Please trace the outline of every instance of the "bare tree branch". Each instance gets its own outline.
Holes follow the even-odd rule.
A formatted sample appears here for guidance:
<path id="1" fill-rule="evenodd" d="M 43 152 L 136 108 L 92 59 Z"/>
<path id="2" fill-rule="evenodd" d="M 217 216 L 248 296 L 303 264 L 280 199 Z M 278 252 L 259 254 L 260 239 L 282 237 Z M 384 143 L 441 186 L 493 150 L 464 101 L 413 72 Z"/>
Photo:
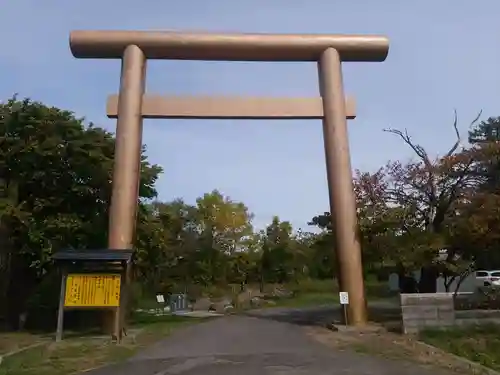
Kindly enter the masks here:
<path id="1" fill-rule="evenodd" d="M 457 140 L 450 150 L 448 152 L 445 157 L 449 157 L 453 155 L 453 154 L 457 149 L 459 146 L 462 151 L 465 148 L 462 143 L 460 133 L 458 129 L 458 118 L 457 111 L 458 110 L 454 109 L 454 119 L 453 126 L 456 134 Z M 470 123 L 469 128 L 473 126 L 479 119 L 482 114 L 482 110 L 481 110 L 473 121 Z"/>
<path id="2" fill-rule="evenodd" d="M 410 146 L 415 153 L 419 156 L 425 165 L 425 169 L 427 173 L 427 179 L 426 183 L 428 190 L 426 191 L 420 191 L 428 197 L 429 201 L 429 209 L 427 215 L 427 223 L 432 223 L 436 215 L 437 193 L 435 170 L 434 166 L 427 153 L 424 148 L 420 145 L 413 142 L 406 129 L 404 133 L 399 130 L 395 129 L 384 129 L 384 131 L 392 133 L 398 135 L 406 144 Z M 430 229 L 430 226 L 426 225 L 429 229 Z"/>
<path id="3" fill-rule="evenodd" d="M 455 131 L 457 139 L 457 141 L 455 143 L 447 153 L 445 157 L 450 157 L 456 150 L 460 145 L 461 147 L 461 139 L 460 132 L 459 132 L 457 124 L 458 124 L 458 118 L 457 111 L 458 110 L 454 109 L 454 118 L 453 127 Z M 461 148 L 463 149 L 463 144 Z"/>
<path id="4" fill-rule="evenodd" d="M 470 123 L 469 127 L 471 127 L 476 124 L 479 120 L 482 114 L 483 110 L 480 110 L 478 114 L 474 120 Z"/>
<path id="5" fill-rule="evenodd" d="M 430 167 L 432 164 L 429 158 L 427 153 L 423 147 L 418 144 L 414 143 L 408 133 L 407 129 L 403 132 L 397 129 L 390 128 L 388 129 L 383 129 L 383 131 L 395 134 L 399 136 L 407 145 L 411 147 L 418 157 L 420 157 L 426 166 Z"/>

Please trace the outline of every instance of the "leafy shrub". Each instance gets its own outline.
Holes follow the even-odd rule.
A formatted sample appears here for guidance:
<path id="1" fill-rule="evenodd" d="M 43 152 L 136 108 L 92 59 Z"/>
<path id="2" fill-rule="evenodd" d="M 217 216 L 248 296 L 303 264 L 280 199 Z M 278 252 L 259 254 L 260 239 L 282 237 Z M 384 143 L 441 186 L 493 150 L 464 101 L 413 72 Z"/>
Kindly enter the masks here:
<path id="1" fill-rule="evenodd" d="M 500 310 L 500 288 L 496 287 L 478 287 L 475 292 L 471 295 L 458 295 L 455 301 L 455 310 Z"/>

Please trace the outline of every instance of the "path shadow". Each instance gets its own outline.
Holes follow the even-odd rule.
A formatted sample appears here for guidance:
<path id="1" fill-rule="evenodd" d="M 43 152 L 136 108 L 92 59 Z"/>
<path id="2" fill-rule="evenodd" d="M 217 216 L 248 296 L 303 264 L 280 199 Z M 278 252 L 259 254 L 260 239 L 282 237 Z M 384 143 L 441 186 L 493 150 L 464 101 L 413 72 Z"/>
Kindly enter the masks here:
<path id="1" fill-rule="evenodd" d="M 324 305 L 320 306 L 303 308 L 270 308 L 247 311 L 245 315 L 262 319 L 266 319 L 303 326 L 317 326 L 326 327 L 332 324 L 340 324 L 343 320 L 343 310 L 337 305 Z M 400 332 L 401 320 L 401 310 L 398 302 L 392 301 L 376 301 L 370 302 L 368 307 L 369 313 L 369 320 L 374 323 L 379 324 L 392 331 Z"/>

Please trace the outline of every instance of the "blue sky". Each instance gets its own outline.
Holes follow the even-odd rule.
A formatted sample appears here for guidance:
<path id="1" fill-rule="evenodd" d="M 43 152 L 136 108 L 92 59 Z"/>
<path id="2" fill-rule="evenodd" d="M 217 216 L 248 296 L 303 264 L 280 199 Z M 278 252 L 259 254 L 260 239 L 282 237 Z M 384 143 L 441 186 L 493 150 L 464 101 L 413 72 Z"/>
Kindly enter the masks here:
<path id="1" fill-rule="evenodd" d="M 364 0 L 186 0 L 180 1 L 138 0 L 88 0 L 84 1 L 42 0 L 2 0 L 0 7 L 0 34 L 4 40 L 0 53 L 0 98 L 6 99 L 15 93 L 71 110 L 110 130 L 114 130 L 115 122 L 105 117 L 106 95 L 117 92 L 120 61 L 74 59 L 69 51 L 68 36 L 71 29 L 203 30 L 235 32 L 383 34 L 390 38 L 390 53 L 385 63 L 346 63 L 343 68 L 346 93 L 357 99 L 358 119 L 349 122 L 352 168 L 374 170 L 389 159 L 407 159 L 413 155 L 399 139 L 381 131 L 387 127 L 405 128 L 434 155 L 445 152 L 454 139 L 452 127 L 453 108 L 458 110 L 461 127 L 465 134 L 469 122 L 481 108 L 486 116 L 500 116 L 500 2 L 496 0 L 467 1 L 463 0 L 378 1 Z M 244 201 L 255 214 L 255 226 L 264 227 L 275 213 L 298 227 L 307 228 L 306 222 L 315 214 L 329 209 L 320 121 L 156 121 L 145 121 L 143 141 L 147 144 L 150 161 L 161 165 L 166 169 L 158 184 L 161 199 L 166 200 L 181 197 L 190 203 L 203 193 L 216 188 L 234 199 Z M 147 91 L 157 94 L 169 94 L 318 96 L 316 64 L 311 63 L 246 63 L 154 61 L 149 63 Z"/>

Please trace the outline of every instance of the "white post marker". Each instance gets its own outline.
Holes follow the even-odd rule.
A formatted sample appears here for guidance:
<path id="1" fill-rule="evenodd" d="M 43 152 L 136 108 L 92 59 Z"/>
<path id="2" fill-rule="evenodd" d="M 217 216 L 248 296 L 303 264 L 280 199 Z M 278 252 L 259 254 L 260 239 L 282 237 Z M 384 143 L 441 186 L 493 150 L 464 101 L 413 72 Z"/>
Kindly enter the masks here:
<path id="1" fill-rule="evenodd" d="M 162 294 L 158 294 L 156 295 L 157 303 L 160 305 L 164 305 L 165 301 L 165 299 L 163 295 Z M 159 316 L 164 314 L 164 310 L 160 307 L 154 310 L 156 310 L 156 314 L 155 315 Z"/>
<path id="2" fill-rule="evenodd" d="M 339 294 L 340 304 L 344 305 L 348 305 L 349 303 L 349 297 L 348 292 L 339 292 Z"/>
<path id="3" fill-rule="evenodd" d="M 347 306 L 348 304 L 349 306 L 349 297 L 348 292 L 339 292 L 339 297 L 340 303 L 342 306 L 343 311 L 344 315 L 344 321 L 346 326 L 348 325 Z"/>

